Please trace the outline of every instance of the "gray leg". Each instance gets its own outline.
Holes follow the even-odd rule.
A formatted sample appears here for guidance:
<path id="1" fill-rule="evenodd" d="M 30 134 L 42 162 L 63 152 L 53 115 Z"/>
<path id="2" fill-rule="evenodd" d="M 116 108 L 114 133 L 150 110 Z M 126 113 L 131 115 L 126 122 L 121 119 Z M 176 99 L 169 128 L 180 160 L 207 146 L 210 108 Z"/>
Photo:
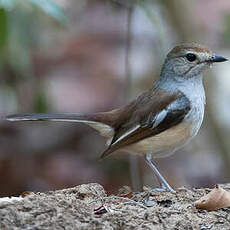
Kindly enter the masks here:
<path id="1" fill-rule="evenodd" d="M 175 193 L 175 191 L 167 182 L 161 174 L 156 167 L 152 162 L 151 159 L 152 159 L 152 155 L 150 154 L 146 154 L 145 159 L 146 162 L 151 168 L 154 172 L 157 177 L 158 178 L 161 185 L 161 186 L 160 190 L 159 188 L 157 189 L 153 189 L 154 192 L 154 190 L 157 191 L 165 191 L 167 190 L 173 193 Z"/>
<path id="2" fill-rule="evenodd" d="M 169 191 L 173 193 L 175 193 L 175 190 L 171 187 L 160 173 L 156 167 L 152 162 L 151 159 L 152 159 L 152 155 L 151 154 L 147 154 L 145 157 L 145 160 L 147 164 L 151 167 L 154 172 L 155 176 L 156 175 L 161 186 L 161 188 L 155 188 L 149 191 L 147 197 L 145 201 L 145 204 L 148 206 L 152 206 L 156 204 L 154 201 L 150 201 L 149 198 L 152 191 Z"/>

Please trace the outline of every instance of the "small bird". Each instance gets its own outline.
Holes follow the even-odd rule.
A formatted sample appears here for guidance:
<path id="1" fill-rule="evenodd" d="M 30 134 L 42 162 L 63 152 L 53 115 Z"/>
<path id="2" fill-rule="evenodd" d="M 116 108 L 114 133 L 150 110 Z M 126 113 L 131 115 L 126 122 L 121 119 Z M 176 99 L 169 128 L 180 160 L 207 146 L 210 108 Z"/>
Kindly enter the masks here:
<path id="1" fill-rule="evenodd" d="M 169 155 L 192 139 L 198 132 L 203 121 L 205 105 L 205 94 L 203 86 L 203 71 L 207 69 L 215 62 L 223 62 L 229 60 L 225 57 L 217 55 L 203 45 L 192 43 L 186 43 L 174 47 L 168 54 L 163 65 L 159 79 L 152 88 L 142 94 L 129 104 L 117 109 L 107 112 L 103 112 L 91 114 L 20 114 L 10 115 L 5 118 L 9 121 L 56 121 L 79 122 L 85 123 L 95 129 L 103 136 L 107 138 L 107 142 L 108 148 L 102 153 L 101 159 L 119 150 L 144 156 L 147 163 L 152 169 L 159 180 L 161 185 L 160 190 L 166 190 L 175 192 L 160 173 L 153 163 L 152 158 L 164 157 Z"/>

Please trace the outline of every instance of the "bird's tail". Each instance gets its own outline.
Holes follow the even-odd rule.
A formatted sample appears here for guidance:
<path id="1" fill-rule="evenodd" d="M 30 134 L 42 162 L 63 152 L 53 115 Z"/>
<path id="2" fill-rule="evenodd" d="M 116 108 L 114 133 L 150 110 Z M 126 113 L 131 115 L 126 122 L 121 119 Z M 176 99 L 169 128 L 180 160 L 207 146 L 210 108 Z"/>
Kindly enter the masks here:
<path id="1" fill-rule="evenodd" d="M 10 115 L 6 117 L 6 120 L 11 121 L 59 121 L 78 122 L 82 122 L 96 119 L 95 117 L 92 119 L 92 115 L 91 118 L 88 116 L 90 115 L 74 114 L 67 114 L 69 113 L 63 114 L 44 114 L 40 113 L 42 114 L 16 114 Z"/>
<path id="2" fill-rule="evenodd" d="M 83 114 L 71 114 L 65 113 L 63 114 L 16 114 L 10 115 L 6 117 L 6 120 L 11 121 L 54 121 L 75 122 L 79 122 L 84 123 L 90 126 L 100 132 L 101 135 L 107 137 L 111 137 L 113 134 L 113 128 L 111 124 L 111 121 L 107 119 L 106 113 L 98 113 L 85 115 Z"/>

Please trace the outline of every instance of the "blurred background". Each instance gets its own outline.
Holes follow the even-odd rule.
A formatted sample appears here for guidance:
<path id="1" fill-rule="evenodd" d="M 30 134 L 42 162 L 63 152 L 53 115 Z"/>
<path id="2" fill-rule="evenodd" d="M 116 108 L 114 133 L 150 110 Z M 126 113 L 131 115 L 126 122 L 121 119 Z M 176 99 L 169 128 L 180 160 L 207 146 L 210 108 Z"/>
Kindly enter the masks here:
<path id="1" fill-rule="evenodd" d="M 0 113 L 2 117 L 10 113 L 69 112 L 86 113 L 111 110 L 125 104 L 145 90 L 150 88 L 159 75 L 161 66 L 168 51 L 177 43 L 194 41 L 206 45 L 219 54 L 230 57 L 230 0 L 219 1 L 211 0 L 193 1 L 173 0 L 77 0 L 0 0 Z M 12 123 L 1 120 L 0 125 L 0 196 L 18 195 L 24 191 L 44 191 L 65 188 L 85 183 L 94 182 L 102 184 L 109 193 L 116 192 L 123 185 L 132 185 L 132 180 L 135 188 L 143 184 L 153 186 L 156 178 L 141 157 L 131 157 L 126 154 L 118 153 L 103 161 L 98 160 L 105 147 L 105 140 L 92 129 L 81 124 L 56 122 L 24 122 Z M 192 187 L 202 187 L 230 181 L 230 63 L 225 63 L 217 65 L 205 74 L 205 86 L 207 94 L 207 108 L 204 122 L 198 136 L 189 144 L 175 154 L 167 158 L 154 160 L 157 166 L 173 187 L 185 186 Z"/>

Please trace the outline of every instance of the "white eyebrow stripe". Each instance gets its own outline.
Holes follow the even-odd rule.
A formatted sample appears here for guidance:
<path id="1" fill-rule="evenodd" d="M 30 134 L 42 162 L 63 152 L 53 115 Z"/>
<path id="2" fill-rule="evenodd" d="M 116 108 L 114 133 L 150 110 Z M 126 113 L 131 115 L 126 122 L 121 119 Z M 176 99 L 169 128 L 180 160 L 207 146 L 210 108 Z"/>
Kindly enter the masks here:
<path id="1" fill-rule="evenodd" d="M 117 143 L 126 137 L 130 134 L 135 131 L 139 128 L 140 128 L 140 124 L 137 124 L 137 125 L 129 130 L 117 139 L 113 144 L 113 145 Z"/>

